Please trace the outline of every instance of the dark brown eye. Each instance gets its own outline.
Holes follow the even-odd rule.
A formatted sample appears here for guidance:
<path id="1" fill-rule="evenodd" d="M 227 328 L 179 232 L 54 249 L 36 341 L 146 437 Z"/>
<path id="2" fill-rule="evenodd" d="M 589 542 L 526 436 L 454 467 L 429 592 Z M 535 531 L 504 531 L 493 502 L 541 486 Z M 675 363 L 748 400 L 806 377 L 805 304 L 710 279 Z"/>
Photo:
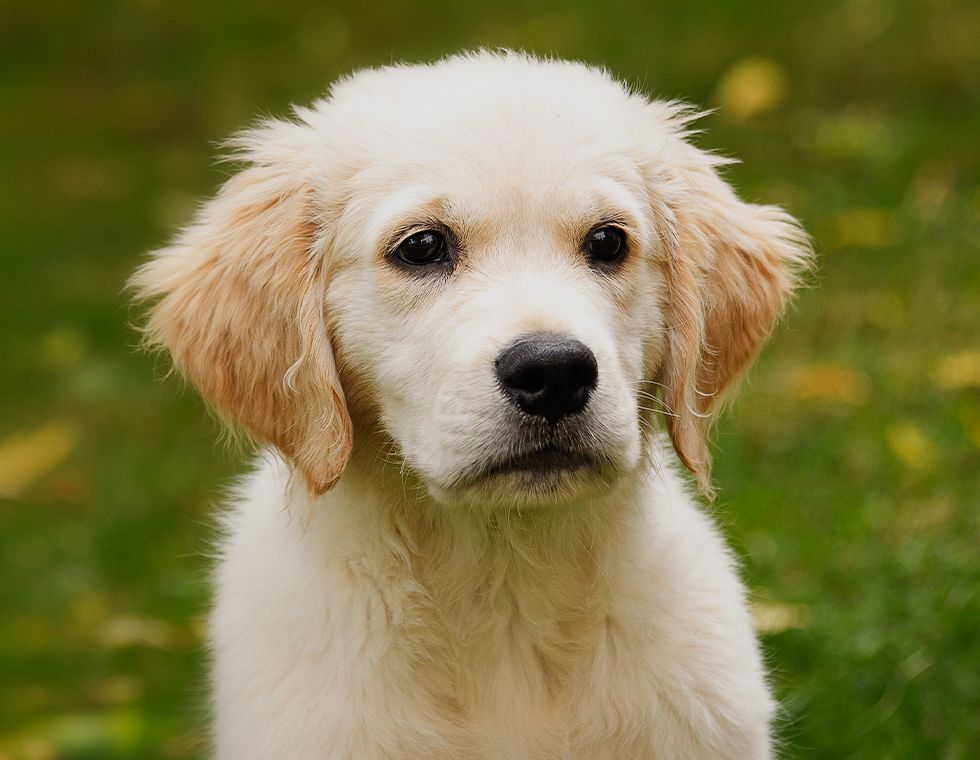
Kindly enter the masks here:
<path id="1" fill-rule="evenodd" d="M 448 248 L 445 237 L 439 231 L 425 230 L 411 235 L 403 240 L 398 246 L 395 253 L 398 258 L 405 263 L 414 266 L 425 266 L 439 263 L 445 261 L 448 255 Z"/>
<path id="2" fill-rule="evenodd" d="M 626 250 L 624 233 L 618 228 L 611 226 L 606 226 L 593 230 L 586 239 L 586 249 L 589 255 L 595 262 L 611 263 L 620 259 Z"/>

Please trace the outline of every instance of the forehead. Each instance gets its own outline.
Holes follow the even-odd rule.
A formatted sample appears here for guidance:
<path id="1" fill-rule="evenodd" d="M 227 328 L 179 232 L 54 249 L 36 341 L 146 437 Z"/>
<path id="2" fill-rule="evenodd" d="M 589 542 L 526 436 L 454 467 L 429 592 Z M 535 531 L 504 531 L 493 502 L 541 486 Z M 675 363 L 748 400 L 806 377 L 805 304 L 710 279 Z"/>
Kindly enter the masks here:
<path id="1" fill-rule="evenodd" d="M 323 110 L 329 114 L 331 143 L 343 146 L 344 159 L 351 168 L 348 192 L 353 200 L 373 203 L 373 216 L 388 221 L 423 209 L 453 213 L 473 223 L 503 218 L 574 223 L 583 215 L 635 215 L 641 213 L 642 177 L 638 160 L 641 146 L 652 139 L 644 113 L 647 103 L 601 72 L 574 63 L 529 61 L 519 56 L 478 56 L 454 59 L 431 66 L 395 67 L 362 73 L 336 86 Z"/>

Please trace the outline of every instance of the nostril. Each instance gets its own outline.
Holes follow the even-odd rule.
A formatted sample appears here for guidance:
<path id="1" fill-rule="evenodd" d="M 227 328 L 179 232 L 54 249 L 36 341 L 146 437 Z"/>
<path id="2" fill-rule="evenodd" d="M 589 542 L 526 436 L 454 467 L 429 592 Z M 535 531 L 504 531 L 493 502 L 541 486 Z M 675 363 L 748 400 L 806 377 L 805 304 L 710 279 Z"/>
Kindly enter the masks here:
<path id="1" fill-rule="evenodd" d="M 547 384 L 544 368 L 536 364 L 517 365 L 516 369 L 506 381 L 506 384 L 514 389 L 533 393 L 543 390 Z"/>
<path id="2" fill-rule="evenodd" d="M 572 358 L 567 375 L 567 388 L 572 389 L 586 388 L 590 390 L 596 386 L 598 377 L 598 369 L 594 354 L 583 346 L 586 351 Z"/>

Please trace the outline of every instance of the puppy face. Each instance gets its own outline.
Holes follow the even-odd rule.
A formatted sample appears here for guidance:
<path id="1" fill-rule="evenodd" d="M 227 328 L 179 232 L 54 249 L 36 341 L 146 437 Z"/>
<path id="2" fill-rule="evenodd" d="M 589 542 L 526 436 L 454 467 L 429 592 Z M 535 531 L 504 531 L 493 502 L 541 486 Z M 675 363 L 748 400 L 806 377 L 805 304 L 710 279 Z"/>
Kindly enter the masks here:
<path id="1" fill-rule="evenodd" d="M 380 424 L 402 460 L 440 501 L 505 505 L 537 505 L 571 500 L 600 490 L 639 464 L 654 413 L 662 410 L 680 459 L 706 483 L 705 426 L 719 396 L 754 356 L 781 309 L 806 252 L 796 225 L 776 209 L 743 204 L 714 173 L 715 160 L 685 143 L 686 110 L 634 96 L 603 74 L 579 65 L 483 54 L 422 66 L 364 72 L 336 86 L 329 99 L 297 112 L 298 122 L 270 122 L 237 141 L 250 166 L 228 184 L 191 229 L 142 268 L 134 281 L 144 297 L 158 298 L 146 330 L 152 342 L 166 348 L 224 418 L 278 447 L 305 476 L 313 492 L 322 492 L 339 477 L 358 431 Z"/>

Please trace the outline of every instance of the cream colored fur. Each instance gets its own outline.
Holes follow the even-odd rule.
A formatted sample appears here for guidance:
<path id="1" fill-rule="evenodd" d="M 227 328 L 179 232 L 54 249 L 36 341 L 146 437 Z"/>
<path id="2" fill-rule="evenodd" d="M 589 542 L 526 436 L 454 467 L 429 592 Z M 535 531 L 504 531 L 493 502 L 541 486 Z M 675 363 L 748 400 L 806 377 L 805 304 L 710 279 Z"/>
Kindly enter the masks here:
<path id="1" fill-rule="evenodd" d="M 512 54 L 477 53 L 422 66 L 397 66 L 355 74 L 291 121 L 269 120 L 234 141 L 244 167 L 169 248 L 156 252 L 133 278 L 140 297 L 152 301 L 146 339 L 167 351 L 227 424 L 271 447 L 237 489 L 225 520 L 210 637 L 214 660 L 214 738 L 217 758 L 493 759 L 766 758 L 773 706 L 733 559 L 677 473 L 674 451 L 708 492 L 706 429 L 722 397 L 755 356 L 782 310 L 808 254 L 801 231 L 781 210 L 742 203 L 715 171 L 721 161 L 687 142 L 692 111 L 676 104 L 647 101 L 594 68 Z M 563 332 L 588 345 L 597 359 L 600 380 L 586 408 L 560 431 L 585 442 L 599 464 L 533 478 L 518 473 L 478 476 L 481 467 L 526 446 L 528 423 L 507 403 L 493 375 L 494 357 L 518 336 L 540 330 Z M 451 230 L 459 246 L 456 268 L 435 278 L 400 269 L 389 253 L 406 235 L 435 225 Z M 612 219 L 626 232 L 629 250 L 621 266 L 603 272 L 590 266 L 580 246 L 589 230 Z M 655 432 L 663 415 L 670 440 Z"/>

